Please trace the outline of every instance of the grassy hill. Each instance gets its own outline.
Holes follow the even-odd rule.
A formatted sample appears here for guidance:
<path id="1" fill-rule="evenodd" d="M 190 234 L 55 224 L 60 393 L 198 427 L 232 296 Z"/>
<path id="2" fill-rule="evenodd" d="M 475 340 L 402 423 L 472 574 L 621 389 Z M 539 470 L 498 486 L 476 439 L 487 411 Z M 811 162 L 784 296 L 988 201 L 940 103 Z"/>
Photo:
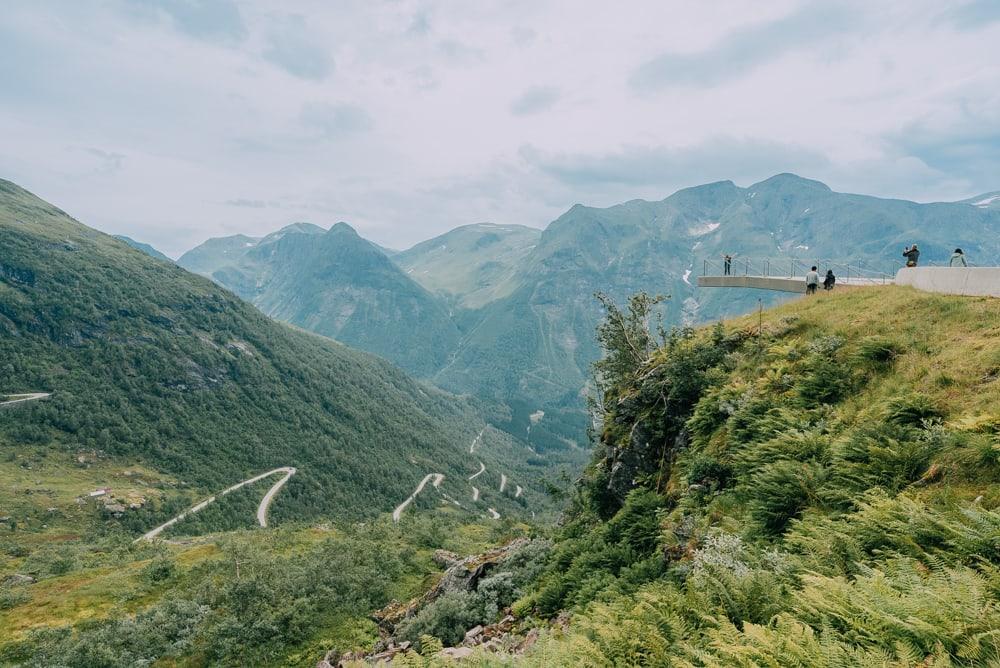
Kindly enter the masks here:
<path id="1" fill-rule="evenodd" d="M 658 345 L 636 319 L 602 331 L 611 353 L 603 367 L 604 423 L 596 456 L 581 484 L 544 576 L 515 607 L 519 614 L 552 617 L 564 609 L 575 613 L 567 630 L 543 631 L 542 640 L 520 658 L 528 665 L 833 666 L 989 666 L 1000 662 L 1000 411 L 1000 301 L 933 295 L 902 288 L 848 290 L 797 301 L 764 313 L 762 329 L 754 316 L 678 336 Z"/>
<path id="2" fill-rule="evenodd" d="M 9 472 L 32 470 L 19 487 L 2 491 L 4 514 L 16 531 L 39 531 L 43 525 L 80 523 L 78 529 L 122 524 L 131 532 L 151 527 L 196 498 L 277 466 L 296 466 L 300 471 L 275 500 L 270 516 L 275 522 L 318 517 L 358 518 L 387 511 L 408 496 L 427 472 L 443 472 L 450 495 L 467 494 L 465 478 L 477 470 L 480 457 L 494 475 L 504 472 L 524 486 L 539 505 L 529 510 L 522 499 L 501 495 L 491 500 L 502 513 L 526 514 L 546 503 L 538 478 L 549 467 L 508 435 L 487 428 L 475 459 L 468 454 L 469 446 L 486 424 L 471 404 L 416 382 L 386 362 L 315 335 L 277 323 L 208 280 L 152 258 L 82 224 L 11 183 L 0 183 L 0 392 L 50 391 L 52 400 L 0 412 L 0 449 Z M 100 482 L 86 463 L 92 458 L 108 476 L 102 483 L 127 490 L 149 486 L 146 503 L 118 519 L 87 513 L 72 501 Z M 86 472 L 65 495 L 58 491 L 74 481 L 53 482 L 66 470 Z M 123 472 L 137 464 L 150 471 L 141 484 L 127 480 Z M 45 502 L 49 489 L 60 501 Z"/>
<path id="3" fill-rule="evenodd" d="M 393 261 L 413 279 L 432 292 L 442 294 L 462 308 L 475 309 L 507 295 L 516 283 L 516 273 L 521 270 L 523 262 L 537 244 L 541 230 L 523 226 L 482 223 L 462 226 L 392 256 Z"/>

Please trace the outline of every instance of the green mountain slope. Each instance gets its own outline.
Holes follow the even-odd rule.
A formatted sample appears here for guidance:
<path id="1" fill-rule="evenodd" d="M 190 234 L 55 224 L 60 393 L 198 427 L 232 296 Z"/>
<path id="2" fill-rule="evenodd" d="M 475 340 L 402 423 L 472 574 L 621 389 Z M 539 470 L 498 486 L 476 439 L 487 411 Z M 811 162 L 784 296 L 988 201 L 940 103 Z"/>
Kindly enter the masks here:
<path id="1" fill-rule="evenodd" d="M 0 183 L 0 392 L 50 391 L 52 400 L 0 413 L 0 445 L 11 464 L 43 447 L 58 460 L 88 453 L 146 465 L 198 495 L 213 492 L 252 475 L 282 465 L 300 469 L 276 499 L 270 515 L 277 522 L 323 515 L 357 517 L 387 511 L 408 496 L 427 472 L 444 473 L 453 495 L 467 492 L 466 477 L 476 471 L 480 456 L 495 476 L 504 471 L 544 503 L 537 480 L 545 465 L 506 435 L 488 428 L 473 460 L 468 447 L 486 425 L 474 409 L 456 398 L 417 383 L 386 362 L 325 339 L 278 324 L 221 288 L 172 264 L 160 262 L 80 223 L 11 183 Z M 170 509 L 152 504 L 123 518 L 130 530 L 149 528 Z M 26 497 L 17 497 L 29 526 L 44 524 L 44 512 Z M 498 511 L 528 513 L 523 501 L 500 495 Z"/>
<path id="2" fill-rule="evenodd" d="M 597 335 L 606 354 L 599 366 L 600 421 L 594 458 L 577 487 L 553 543 L 535 545 L 535 559 L 512 563 L 503 574 L 520 592 L 509 619 L 492 603 L 509 601 L 509 589 L 480 586 L 476 592 L 426 602 L 391 629 L 391 640 L 414 639 L 424 652 L 426 628 L 449 644 L 476 645 L 466 666 L 532 666 L 994 666 L 1000 655 L 995 633 L 1000 621 L 1000 349 L 1000 299 L 942 296 L 889 285 L 823 294 L 716 326 L 664 336 L 649 329 L 650 301 L 642 294 L 625 305 L 611 305 Z"/>
<path id="3" fill-rule="evenodd" d="M 170 258 L 149 244 L 137 241 L 125 235 L 112 235 L 117 239 L 136 249 L 141 251 L 154 258 L 169 262 L 174 262 Z"/>
<path id="4" fill-rule="evenodd" d="M 804 300 L 765 313 L 761 331 L 752 317 L 680 338 L 637 358 L 613 334 L 601 443 L 550 564 L 533 594 L 515 607 L 553 616 L 562 608 L 577 612 L 569 632 L 554 635 L 533 650 L 527 665 L 722 665 L 821 666 L 858 665 L 993 665 L 1000 656 L 993 631 L 1000 622 L 997 537 L 1000 533 L 999 348 L 991 342 L 1000 334 L 1000 301 L 932 295 L 901 288 L 870 288 Z M 645 339 L 639 327 L 629 327 L 633 341 Z"/>
<path id="5" fill-rule="evenodd" d="M 482 223 L 462 226 L 392 256 L 393 261 L 413 279 L 432 292 L 444 295 L 463 308 L 474 309 L 508 295 L 516 284 L 514 280 L 524 261 L 538 242 L 541 230 L 523 226 Z"/>
<path id="6" fill-rule="evenodd" d="M 384 357 L 417 376 L 429 376 L 444 363 L 450 350 L 457 345 L 459 333 L 443 304 L 402 272 L 376 246 L 361 238 L 346 223 L 337 223 L 328 232 L 316 226 L 300 223 L 285 228 L 254 243 L 240 240 L 212 240 L 208 249 L 195 249 L 178 260 L 181 265 L 209 276 L 271 316 Z M 206 254 L 222 261 L 214 266 L 206 261 Z"/>

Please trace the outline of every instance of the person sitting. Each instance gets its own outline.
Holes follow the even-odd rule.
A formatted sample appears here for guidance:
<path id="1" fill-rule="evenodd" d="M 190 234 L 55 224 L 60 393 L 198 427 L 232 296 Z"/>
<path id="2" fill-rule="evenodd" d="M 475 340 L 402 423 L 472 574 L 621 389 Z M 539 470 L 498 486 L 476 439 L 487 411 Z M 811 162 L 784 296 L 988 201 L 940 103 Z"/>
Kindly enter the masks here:
<path id="1" fill-rule="evenodd" d="M 813 266 L 810 271 L 806 275 L 806 294 L 815 294 L 819 281 L 819 276 L 817 272 L 817 267 Z"/>
<path id="2" fill-rule="evenodd" d="M 961 248 L 956 248 L 950 259 L 949 264 L 950 267 L 969 267 L 965 256 Z"/>
<path id="3" fill-rule="evenodd" d="M 832 270 L 828 269 L 824 278 L 823 283 L 824 290 L 829 291 L 833 289 L 836 279 L 835 275 L 833 274 Z"/>
<path id="4" fill-rule="evenodd" d="M 920 252 L 918 249 L 916 243 L 911 246 L 905 248 L 902 254 L 906 259 L 906 267 L 916 267 L 917 265 Z"/>

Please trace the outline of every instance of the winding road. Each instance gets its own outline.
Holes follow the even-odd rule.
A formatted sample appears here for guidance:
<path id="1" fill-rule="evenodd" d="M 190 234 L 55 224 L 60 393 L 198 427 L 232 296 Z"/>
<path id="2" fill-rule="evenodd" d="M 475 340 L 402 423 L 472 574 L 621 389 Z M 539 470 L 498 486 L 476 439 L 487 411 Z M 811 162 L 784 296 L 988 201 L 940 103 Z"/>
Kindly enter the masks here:
<path id="1" fill-rule="evenodd" d="M 28 393 L 1 395 L 7 397 L 7 400 L 0 402 L 0 409 L 11 407 L 20 404 L 32 401 L 41 400 L 46 400 L 51 397 L 51 393 L 41 392 L 37 392 L 35 393 Z"/>
<path id="2" fill-rule="evenodd" d="M 485 431 L 485 426 L 477 436 L 472 442 L 470 446 L 470 454 L 474 453 L 476 445 L 480 442 L 483 435 Z"/>
<path id="3" fill-rule="evenodd" d="M 433 487 L 439 488 L 444 479 L 445 475 L 438 473 L 430 473 L 423 478 L 413 493 L 407 499 L 394 509 L 392 516 L 393 521 L 398 523 L 401 517 L 402 513 L 409 504 L 413 502 L 418 495 L 422 492 L 427 483 L 433 479 Z"/>
<path id="4" fill-rule="evenodd" d="M 398 523 L 404 510 L 422 493 L 428 482 L 432 482 L 433 487 L 437 489 L 439 494 L 447 501 L 459 507 L 464 507 L 456 500 L 439 489 L 445 477 L 442 473 L 428 473 L 420 482 L 412 494 L 393 510 L 392 517 L 394 523 Z M 484 427 L 472 441 L 468 453 L 473 454 L 480 443 L 487 427 Z M 479 470 L 466 478 L 470 482 L 486 472 L 486 465 L 479 460 Z M 472 501 L 477 503 L 480 499 L 480 489 L 470 484 Z M 501 473 L 500 488 L 500 494 L 504 493 L 508 484 L 507 474 Z M 487 511 L 490 517 L 495 520 L 500 519 L 501 515 L 491 506 Z M 520 497 L 524 491 L 520 485 L 516 485 L 515 498 Z"/>
<path id="5" fill-rule="evenodd" d="M 272 486 L 263 497 L 258 507 L 256 515 L 260 527 L 267 527 L 267 512 L 275 495 L 297 471 L 294 467 L 280 467 L 240 482 L 205 500 L 200 502 L 161 525 L 140 536 L 134 542 L 145 540 L 152 540 L 165 530 L 190 515 L 199 512 L 217 499 L 243 487 L 278 473 L 286 474 Z"/>

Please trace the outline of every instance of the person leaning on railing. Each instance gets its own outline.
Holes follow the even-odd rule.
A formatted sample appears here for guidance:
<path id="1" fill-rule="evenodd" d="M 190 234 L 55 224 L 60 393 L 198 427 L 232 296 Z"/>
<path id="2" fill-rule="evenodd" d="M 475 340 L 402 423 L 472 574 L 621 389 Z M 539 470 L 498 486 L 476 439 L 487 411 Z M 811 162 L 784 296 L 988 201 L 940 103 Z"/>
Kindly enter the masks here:
<path id="1" fill-rule="evenodd" d="M 961 248 L 956 248 L 954 252 L 951 256 L 949 262 L 949 267 L 969 267 L 965 256 Z"/>
<path id="2" fill-rule="evenodd" d="M 920 253 L 915 243 L 913 245 L 905 248 L 902 254 L 907 260 L 906 263 L 906 267 L 916 267 Z"/>

